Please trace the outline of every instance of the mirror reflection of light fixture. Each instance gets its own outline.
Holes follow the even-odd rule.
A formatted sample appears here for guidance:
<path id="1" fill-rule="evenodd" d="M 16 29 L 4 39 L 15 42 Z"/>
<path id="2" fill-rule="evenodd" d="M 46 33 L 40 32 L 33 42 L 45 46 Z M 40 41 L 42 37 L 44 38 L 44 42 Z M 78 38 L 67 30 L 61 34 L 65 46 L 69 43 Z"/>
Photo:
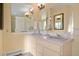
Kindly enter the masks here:
<path id="1" fill-rule="evenodd" d="M 29 10 L 33 15 L 33 8 L 30 8 Z"/>
<path id="2" fill-rule="evenodd" d="M 41 11 L 41 9 L 45 8 L 45 4 L 38 4 L 38 7 Z"/>
<path id="3" fill-rule="evenodd" d="M 26 17 L 29 17 L 32 13 L 33 15 L 33 8 L 30 8 L 25 14 Z"/>
<path id="4" fill-rule="evenodd" d="M 51 16 L 49 16 L 49 20 L 51 20 Z"/>
<path id="5" fill-rule="evenodd" d="M 26 12 L 25 15 L 27 17 L 29 17 L 29 12 Z"/>

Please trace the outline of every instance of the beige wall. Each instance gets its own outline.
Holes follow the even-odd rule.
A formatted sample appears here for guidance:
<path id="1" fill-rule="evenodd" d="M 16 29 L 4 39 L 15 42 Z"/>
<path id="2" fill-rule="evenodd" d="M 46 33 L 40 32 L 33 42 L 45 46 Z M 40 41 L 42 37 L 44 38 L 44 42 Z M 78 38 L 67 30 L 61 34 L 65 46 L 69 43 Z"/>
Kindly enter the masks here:
<path id="1" fill-rule="evenodd" d="M 74 39 L 72 47 L 72 55 L 73 55 L 77 56 L 75 55 L 79 56 L 79 4 L 74 4 L 76 5 L 73 5 L 72 11 L 73 9 L 73 13 L 74 19 L 73 17 L 74 21 L 74 33 L 73 36 L 74 34 Z"/>
<path id="2" fill-rule="evenodd" d="M 3 34 L 2 32 L 4 31 L 0 30 L 0 55 L 2 55 L 2 46 Z"/>

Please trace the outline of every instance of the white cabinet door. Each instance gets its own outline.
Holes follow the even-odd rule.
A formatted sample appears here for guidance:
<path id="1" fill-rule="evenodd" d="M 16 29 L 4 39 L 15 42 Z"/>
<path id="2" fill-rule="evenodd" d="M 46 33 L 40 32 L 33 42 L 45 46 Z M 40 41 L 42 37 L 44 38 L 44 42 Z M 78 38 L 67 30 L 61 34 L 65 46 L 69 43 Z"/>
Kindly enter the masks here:
<path id="1" fill-rule="evenodd" d="M 46 48 L 44 50 L 44 56 L 59 56 L 61 54 L 59 52 Z"/>
<path id="2" fill-rule="evenodd" d="M 33 54 L 34 55 L 36 55 L 36 41 L 35 37 L 31 36 L 32 35 L 27 35 L 27 51 Z"/>
<path id="3" fill-rule="evenodd" d="M 36 41 L 35 37 L 32 37 L 31 42 L 31 53 L 34 55 L 36 55 Z"/>
<path id="4" fill-rule="evenodd" d="M 37 42 L 36 52 L 37 56 L 43 56 L 43 50 L 44 48 L 42 44 L 38 43 Z"/>
<path id="5" fill-rule="evenodd" d="M 29 39 L 27 39 L 29 43 L 29 49 L 31 53 L 35 56 L 58 56 L 62 55 L 63 57 L 63 55 L 68 56 L 66 55 L 71 55 L 71 49 L 72 51 L 71 47 L 71 43 L 70 42 L 68 43 L 63 43 L 63 45 L 55 43 L 50 42 L 45 40 L 42 40 L 42 38 L 31 36 L 26 37 Z"/>
<path id="6" fill-rule="evenodd" d="M 38 56 L 43 56 L 43 52 L 37 51 L 36 54 Z"/>

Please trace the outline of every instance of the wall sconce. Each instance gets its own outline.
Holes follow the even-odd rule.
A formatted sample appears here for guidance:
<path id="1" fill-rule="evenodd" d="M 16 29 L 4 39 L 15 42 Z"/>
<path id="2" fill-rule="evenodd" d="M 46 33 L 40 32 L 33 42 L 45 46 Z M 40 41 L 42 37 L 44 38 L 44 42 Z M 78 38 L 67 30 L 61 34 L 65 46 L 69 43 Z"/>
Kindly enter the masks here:
<path id="1" fill-rule="evenodd" d="M 45 8 L 45 4 L 38 4 L 38 7 L 41 11 L 41 9 Z"/>

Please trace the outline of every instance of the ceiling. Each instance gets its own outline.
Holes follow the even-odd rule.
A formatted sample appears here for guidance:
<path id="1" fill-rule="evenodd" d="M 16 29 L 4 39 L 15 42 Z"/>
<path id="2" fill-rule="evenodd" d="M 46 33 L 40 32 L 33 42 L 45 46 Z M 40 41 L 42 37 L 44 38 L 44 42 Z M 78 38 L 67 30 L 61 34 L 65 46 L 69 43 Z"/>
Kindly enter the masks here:
<path id="1" fill-rule="evenodd" d="M 11 6 L 11 14 L 15 16 L 25 16 L 25 12 L 27 12 L 29 8 L 32 8 L 33 3 L 12 3 Z M 70 5 L 74 5 L 72 3 L 68 4 L 70 3 L 49 3 L 49 6 L 53 6 L 51 7 L 58 6 Z"/>

